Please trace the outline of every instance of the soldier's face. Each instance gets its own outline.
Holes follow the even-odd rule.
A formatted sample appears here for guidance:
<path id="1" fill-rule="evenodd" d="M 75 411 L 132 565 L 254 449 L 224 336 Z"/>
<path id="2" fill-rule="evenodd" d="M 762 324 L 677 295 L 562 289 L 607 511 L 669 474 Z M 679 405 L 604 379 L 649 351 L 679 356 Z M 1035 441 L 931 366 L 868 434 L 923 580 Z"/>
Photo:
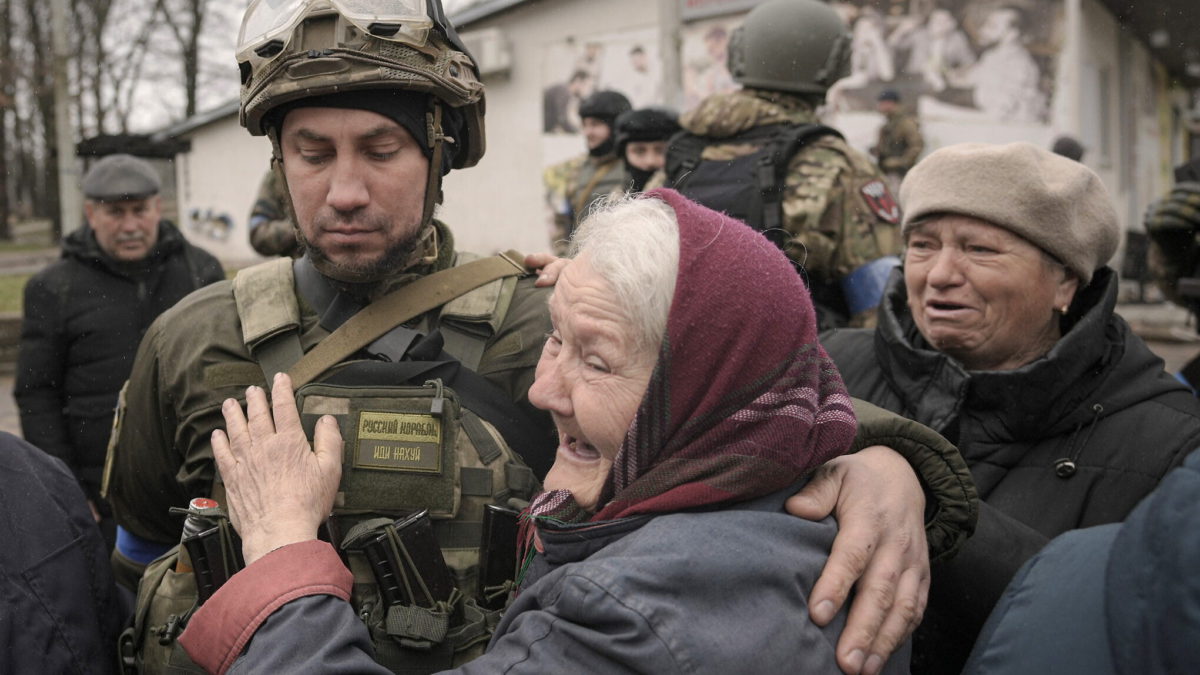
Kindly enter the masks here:
<path id="1" fill-rule="evenodd" d="M 1011 370 L 1044 355 L 1060 337 L 1058 308 L 1071 304 L 1079 279 L 1054 263 L 1033 244 L 1007 230 L 973 218 L 947 214 L 918 225 L 907 236 L 904 269 L 909 308 L 919 332 L 934 348 L 955 358 L 969 370 Z"/>
<path id="2" fill-rule="evenodd" d="M 588 117 L 582 118 L 582 128 L 586 143 L 589 150 L 596 148 L 610 138 L 611 134 L 611 129 L 608 124 L 596 118 Z"/>
<path id="3" fill-rule="evenodd" d="M 85 212 L 88 222 L 101 249 L 114 259 L 127 262 L 140 261 L 148 255 L 156 243 L 161 212 L 159 196 L 146 199 L 125 200 L 114 202 L 99 202 L 89 201 L 85 203 Z"/>
<path id="4" fill-rule="evenodd" d="M 649 171 L 655 171 L 665 167 L 666 141 L 629 141 L 625 147 L 626 159 L 630 165 L 640 170 Z"/>
<path id="5" fill-rule="evenodd" d="M 395 121 L 371 111 L 312 107 L 293 110 L 285 118 L 280 132 L 283 166 L 303 242 L 325 263 L 322 271 L 340 280 L 351 281 L 383 276 L 396 265 L 408 259 L 417 242 L 421 227 L 428 162 L 417 141 Z"/>

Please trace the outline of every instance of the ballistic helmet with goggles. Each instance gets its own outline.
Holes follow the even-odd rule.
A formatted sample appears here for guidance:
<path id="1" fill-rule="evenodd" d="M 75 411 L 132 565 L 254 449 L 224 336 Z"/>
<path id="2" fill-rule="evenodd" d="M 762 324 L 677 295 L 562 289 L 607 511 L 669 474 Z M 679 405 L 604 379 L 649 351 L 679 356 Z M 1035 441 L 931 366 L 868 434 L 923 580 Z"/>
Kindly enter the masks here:
<path id="1" fill-rule="evenodd" d="M 395 90 L 424 94 L 429 103 L 426 124 L 433 133 L 424 135 L 430 155 L 440 159 L 442 143 L 453 144 L 453 151 L 445 154 L 453 169 L 474 166 L 484 153 L 484 91 L 475 62 L 445 16 L 439 0 L 252 0 L 245 14 L 238 38 L 237 56 L 241 78 L 241 123 L 255 136 L 272 132 L 272 111 L 293 102 L 338 93 L 374 90 Z"/>
<path id="2" fill-rule="evenodd" d="M 755 7 L 731 36 L 728 48 L 728 69 L 733 79 L 744 86 L 802 94 L 823 94 L 838 80 L 850 73 L 851 37 L 845 24 L 835 10 L 827 4 L 813 0 L 769 0 Z"/>

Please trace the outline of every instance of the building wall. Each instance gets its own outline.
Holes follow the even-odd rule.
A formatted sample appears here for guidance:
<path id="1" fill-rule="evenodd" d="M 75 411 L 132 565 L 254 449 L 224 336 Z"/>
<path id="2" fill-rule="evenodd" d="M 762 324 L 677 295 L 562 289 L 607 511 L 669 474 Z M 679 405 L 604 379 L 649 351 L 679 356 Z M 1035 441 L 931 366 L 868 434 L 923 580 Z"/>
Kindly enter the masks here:
<path id="1" fill-rule="evenodd" d="M 236 115 L 231 115 L 194 130 L 183 137 L 191 141 L 191 151 L 178 156 L 175 163 L 179 225 L 190 241 L 214 254 L 226 264 L 238 266 L 260 258 L 250 247 L 247 222 L 262 177 L 269 167 L 271 148 L 266 137 L 252 137 L 238 123 Z"/>
<path id="2" fill-rule="evenodd" d="M 486 28 L 500 28 L 510 45 L 513 64 L 508 74 L 484 78 L 487 89 L 487 153 L 477 167 L 449 173 L 444 184 L 446 202 L 439 215 L 451 225 L 461 248 L 483 253 L 514 248 L 524 251 L 542 251 L 550 247 L 541 176 L 545 165 L 585 150 L 582 138 L 570 135 L 548 141 L 543 138 L 542 91 L 547 81 L 546 70 L 562 64 L 544 64 L 544 58 L 570 39 L 582 43 L 593 37 L 641 30 L 658 31 L 658 3 L 645 0 L 557 0 L 553 2 L 533 2 L 464 28 L 464 33 Z"/>

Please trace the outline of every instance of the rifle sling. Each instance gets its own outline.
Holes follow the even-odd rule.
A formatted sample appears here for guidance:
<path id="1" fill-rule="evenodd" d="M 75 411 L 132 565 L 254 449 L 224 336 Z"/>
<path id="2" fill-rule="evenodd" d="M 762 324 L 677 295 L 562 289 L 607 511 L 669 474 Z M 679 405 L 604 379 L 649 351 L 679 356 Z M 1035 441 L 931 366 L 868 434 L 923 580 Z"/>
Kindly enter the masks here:
<path id="1" fill-rule="evenodd" d="M 298 389 L 386 333 L 394 327 L 417 317 L 485 284 L 510 276 L 525 274 L 528 270 L 519 262 L 524 258 L 513 250 L 503 254 L 477 260 L 423 277 L 375 301 L 357 313 L 317 345 L 288 370 L 294 388 Z"/>

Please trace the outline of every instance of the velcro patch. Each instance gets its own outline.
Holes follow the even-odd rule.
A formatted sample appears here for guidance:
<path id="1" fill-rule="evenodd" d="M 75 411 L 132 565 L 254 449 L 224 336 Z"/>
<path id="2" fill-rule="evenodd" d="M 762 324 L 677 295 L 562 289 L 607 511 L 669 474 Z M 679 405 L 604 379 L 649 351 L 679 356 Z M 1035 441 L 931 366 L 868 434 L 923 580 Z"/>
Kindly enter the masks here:
<path id="1" fill-rule="evenodd" d="M 887 223 L 896 224 L 900 222 L 901 211 L 896 201 L 885 183 L 881 180 L 873 180 L 862 187 L 861 192 L 870 210 Z"/>
<path id="2" fill-rule="evenodd" d="M 440 420 L 431 415 L 365 411 L 359 414 L 357 450 L 354 459 L 354 466 L 405 471 L 441 472 L 441 447 L 442 433 Z"/>

